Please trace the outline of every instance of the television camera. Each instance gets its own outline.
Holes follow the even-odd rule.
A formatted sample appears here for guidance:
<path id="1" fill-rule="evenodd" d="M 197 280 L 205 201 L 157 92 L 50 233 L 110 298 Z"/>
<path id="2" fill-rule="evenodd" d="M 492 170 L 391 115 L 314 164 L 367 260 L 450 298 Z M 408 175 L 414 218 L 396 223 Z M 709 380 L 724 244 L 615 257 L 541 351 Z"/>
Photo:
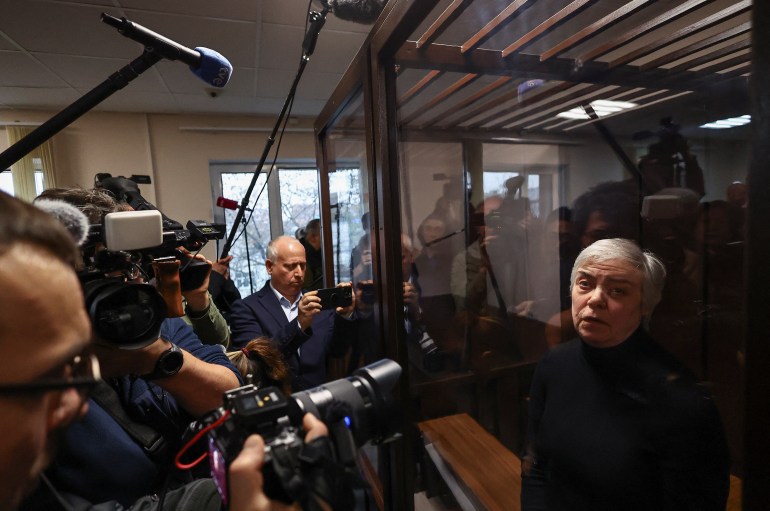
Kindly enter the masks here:
<path id="1" fill-rule="evenodd" d="M 87 240 L 83 247 L 85 268 L 79 272 L 87 309 L 95 331 L 102 340 L 126 349 L 141 348 L 157 340 L 163 318 L 183 315 L 181 308 L 181 292 L 199 288 L 210 271 L 210 264 L 192 256 L 190 251 L 199 251 L 208 241 L 224 238 L 225 226 L 198 220 L 189 220 L 185 228 L 178 222 L 167 217 L 152 204 L 142 197 L 135 182 L 123 177 L 105 177 L 98 183 L 120 202 L 128 203 L 134 210 L 107 213 L 100 224 L 90 226 Z M 156 286 L 145 283 L 155 277 Z"/>

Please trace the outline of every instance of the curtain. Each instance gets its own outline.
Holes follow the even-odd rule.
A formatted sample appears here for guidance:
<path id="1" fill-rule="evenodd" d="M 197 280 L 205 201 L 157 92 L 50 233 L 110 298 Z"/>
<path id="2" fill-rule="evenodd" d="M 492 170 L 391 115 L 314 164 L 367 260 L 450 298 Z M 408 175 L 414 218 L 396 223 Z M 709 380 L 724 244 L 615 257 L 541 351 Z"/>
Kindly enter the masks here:
<path id="1" fill-rule="evenodd" d="M 56 183 L 53 164 L 52 147 L 51 141 L 47 140 L 11 166 L 11 170 L 15 196 L 29 201 L 35 198 L 37 194 L 35 186 L 35 169 L 33 163 L 33 158 L 40 158 L 42 162 L 44 188 L 56 187 Z M 6 130 L 8 138 L 9 146 L 26 136 L 34 128 L 15 126 L 7 126 Z"/>

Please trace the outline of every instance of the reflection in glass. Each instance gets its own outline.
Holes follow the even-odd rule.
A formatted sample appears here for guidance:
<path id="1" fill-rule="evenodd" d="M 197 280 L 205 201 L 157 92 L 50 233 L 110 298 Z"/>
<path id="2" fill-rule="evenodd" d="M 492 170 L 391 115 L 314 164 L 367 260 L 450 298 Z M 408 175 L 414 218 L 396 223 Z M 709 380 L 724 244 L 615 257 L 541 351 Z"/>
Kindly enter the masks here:
<path id="1" fill-rule="evenodd" d="M 360 185 L 365 181 L 362 177 L 360 168 L 343 168 L 337 169 L 329 175 L 329 183 L 331 199 L 333 236 L 334 266 L 335 282 L 344 282 L 353 281 L 353 267 L 359 262 L 354 254 L 356 248 L 364 234 L 368 234 L 368 228 L 361 219 L 367 209 L 362 199 L 363 191 Z"/>

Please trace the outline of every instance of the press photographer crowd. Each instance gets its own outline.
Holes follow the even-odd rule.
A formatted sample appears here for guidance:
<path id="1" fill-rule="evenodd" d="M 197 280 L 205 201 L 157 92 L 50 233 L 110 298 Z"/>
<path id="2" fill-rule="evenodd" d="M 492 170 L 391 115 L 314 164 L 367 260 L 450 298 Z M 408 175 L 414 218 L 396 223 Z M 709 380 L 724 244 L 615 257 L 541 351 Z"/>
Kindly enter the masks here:
<path id="1" fill-rule="evenodd" d="M 356 295 L 348 282 L 331 289 L 303 291 L 306 251 L 296 238 L 280 236 L 268 244 L 266 264 L 270 279 L 261 291 L 243 300 L 234 300 L 227 272 L 231 256 L 212 263 L 198 252 L 208 241 L 223 238 L 223 226 L 190 220 L 185 226 L 169 218 L 141 196 L 135 181 L 101 174 L 94 189 L 46 189 L 32 205 L 0 192 L 0 282 L 6 298 L 0 308 L 0 444 L 0 510 L 283 510 L 352 510 L 364 484 L 357 462 L 357 449 L 367 442 L 380 443 L 397 436 L 397 418 L 391 392 L 402 371 L 396 362 L 380 359 L 330 383 L 325 371 L 328 357 L 344 355 L 349 349 L 349 330 L 356 327 Z"/>

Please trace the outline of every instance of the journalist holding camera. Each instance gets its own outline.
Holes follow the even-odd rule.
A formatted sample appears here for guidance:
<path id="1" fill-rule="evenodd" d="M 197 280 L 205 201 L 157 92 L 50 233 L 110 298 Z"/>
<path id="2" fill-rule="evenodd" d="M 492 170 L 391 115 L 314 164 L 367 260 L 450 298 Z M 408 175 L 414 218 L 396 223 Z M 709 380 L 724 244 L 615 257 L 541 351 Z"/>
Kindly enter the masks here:
<path id="1" fill-rule="evenodd" d="M 191 419 L 202 416 L 221 405 L 224 391 L 239 386 L 240 378 L 220 347 L 203 345 L 191 329 L 180 318 L 166 318 L 166 305 L 155 289 L 135 277 L 142 274 L 137 253 L 129 254 L 127 264 L 119 253 L 86 244 L 81 255 L 88 266 L 78 272 L 94 332 L 93 352 L 99 356 L 105 381 L 93 384 L 85 416 L 60 433 L 57 454 L 46 473 L 45 482 L 23 505 L 23 509 L 52 509 L 61 501 L 74 508 L 87 508 L 93 503 L 107 502 L 109 508 L 157 502 L 156 492 L 165 496 L 168 508 L 177 507 L 175 503 L 183 496 L 195 502 L 194 509 L 219 508 L 219 499 L 211 481 L 204 479 L 184 485 L 199 474 L 178 475 L 172 469 L 173 456 L 181 444 L 183 433 Z M 62 197 L 86 211 L 94 207 L 103 214 L 122 209 L 103 192 L 73 189 Z M 64 221 L 73 232 L 78 229 Z"/>
<path id="2" fill-rule="evenodd" d="M 98 191 L 70 190 L 69 203 L 29 205 L 3 194 L 0 199 L 0 282 L 15 300 L 0 307 L 0 365 L 4 366 L 0 383 L 0 414 L 3 437 L 0 441 L 0 461 L 5 483 L 0 491 L 0 509 L 99 509 L 250 510 L 303 509 L 308 510 L 353 509 L 353 487 L 360 484 L 355 458 L 356 448 L 367 441 L 384 441 L 395 435 L 396 415 L 389 394 L 401 371 L 397 363 L 385 360 L 358 370 L 354 376 L 286 397 L 276 388 L 238 387 L 240 377 L 219 346 L 204 346 L 179 318 L 168 319 L 166 302 L 158 290 L 135 276 L 148 274 L 144 258 L 156 261 L 181 233 L 158 249 L 126 248 L 127 240 L 115 240 L 115 222 L 124 221 L 113 200 Z M 94 206 L 104 225 L 91 226 L 81 210 L 91 214 Z M 211 471 L 195 468 L 208 455 Z M 131 239 L 133 233 L 116 230 Z"/>
<path id="3" fill-rule="evenodd" d="M 213 263 L 199 254 L 192 255 L 188 248 L 199 250 L 206 241 L 223 237 L 224 227 L 216 224 L 192 225 L 192 221 L 188 223 L 188 227 L 194 227 L 193 231 L 183 230 L 182 225 L 161 213 L 163 230 L 175 234 L 170 240 L 164 239 L 164 245 L 169 244 L 183 265 L 179 271 L 172 265 L 171 274 L 180 276 L 181 300 L 182 304 L 180 308 L 178 296 L 168 298 L 168 304 L 174 316 L 178 315 L 195 330 L 196 334 L 204 344 L 221 344 L 226 347 L 229 342 L 229 327 L 223 313 L 216 302 L 229 308 L 229 302 L 223 299 L 226 292 L 232 302 L 233 287 L 228 286 L 227 279 L 219 277 L 227 272 L 230 259 L 220 260 Z M 152 211 L 157 209 L 142 196 L 136 183 L 130 179 L 120 176 L 115 177 L 105 173 L 96 174 L 94 194 L 103 190 L 117 201 L 119 210 L 133 210 Z M 42 197 L 48 197 L 63 193 L 82 203 L 77 197 L 79 189 L 55 189 L 43 191 Z M 100 223 L 100 218 L 90 218 L 91 223 Z"/>
<path id="4" fill-rule="evenodd" d="M 303 285 L 307 264 L 305 249 L 297 239 L 289 236 L 279 236 L 268 243 L 266 258 L 266 267 L 270 278 L 260 290 L 233 305 L 231 314 L 232 346 L 240 350 L 250 341 L 261 336 L 268 336 L 282 352 L 289 366 L 293 390 L 303 390 L 325 383 L 327 357 L 343 357 L 349 348 L 349 339 L 355 335 L 355 322 L 353 317 L 355 298 L 350 284 L 341 284 L 337 287 L 303 292 Z"/>
<path id="5" fill-rule="evenodd" d="M 68 233 L 55 218 L 28 204 L 0 192 L 0 284 L 4 290 L 0 315 L 0 452 L 0 510 L 15 510 L 29 492 L 48 492 L 51 499 L 46 502 L 25 501 L 24 508 L 53 510 L 60 509 L 107 509 L 119 511 L 123 507 L 114 502 L 94 507 L 83 500 L 56 490 L 50 478 L 41 474 L 57 453 L 56 447 L 67 427 L 89 411 L 88 395 L 100 381 L 99 363 L 92 353 L 91 328 L 75 269 L 79 259 L 78 249 Z M 233 490 L 229 509 L 244 511 L 264 511 L 287 508 L 284 504 L 271 501 L 264 495 L 260 470 L 264 461 L 262 440 L 253 434 L 230 466 L 230 474 Z M 305 424 L 309 440 L 325 435 L 325 425 L 308 415 Z M 158 509 L 158 497 L 148 496 L 136 502 L 134 509 Z M 173 496 L 168 495 L 166 509 L 177 509 Z M 209 509 L 220 509 L 219 499 L 213 499 Z"/>
<path id="6" fill-rule="evenodd" d="M 78 272 L 94 333 L 93 349 L 101 364 L 104 381 L 93 386 L 87 414 L 61 434 L 58 452 L 47 474 L 48 488 L 92 503 L 112 501 L 127 505 L 142 497 L 185 482 L 168 480 L 174 451 L 180 446 L 182 434 L 190 421 L 221 405 L 223 392 L 241 384 L 240 377 L 219 346 L 203 345 L 191 328 L 179 318 L 166 318 L 166 305 L 153 287 L 141 282 L 142 269 L 136 253 L 106 250 L 101 242 L 92 242 L 86 239 L 82 253 L 84 266 Z M 74 189 L 60 195 L 73 204 L 86 204 L 104 213 L 111 213 L 121 208 L 103 192 Z M 27 503 L 28 508 L 45 508 L 46 497 L 44 490 Z M 69 227 L 74 234 L 82 230 L 70 222 Z"/>

